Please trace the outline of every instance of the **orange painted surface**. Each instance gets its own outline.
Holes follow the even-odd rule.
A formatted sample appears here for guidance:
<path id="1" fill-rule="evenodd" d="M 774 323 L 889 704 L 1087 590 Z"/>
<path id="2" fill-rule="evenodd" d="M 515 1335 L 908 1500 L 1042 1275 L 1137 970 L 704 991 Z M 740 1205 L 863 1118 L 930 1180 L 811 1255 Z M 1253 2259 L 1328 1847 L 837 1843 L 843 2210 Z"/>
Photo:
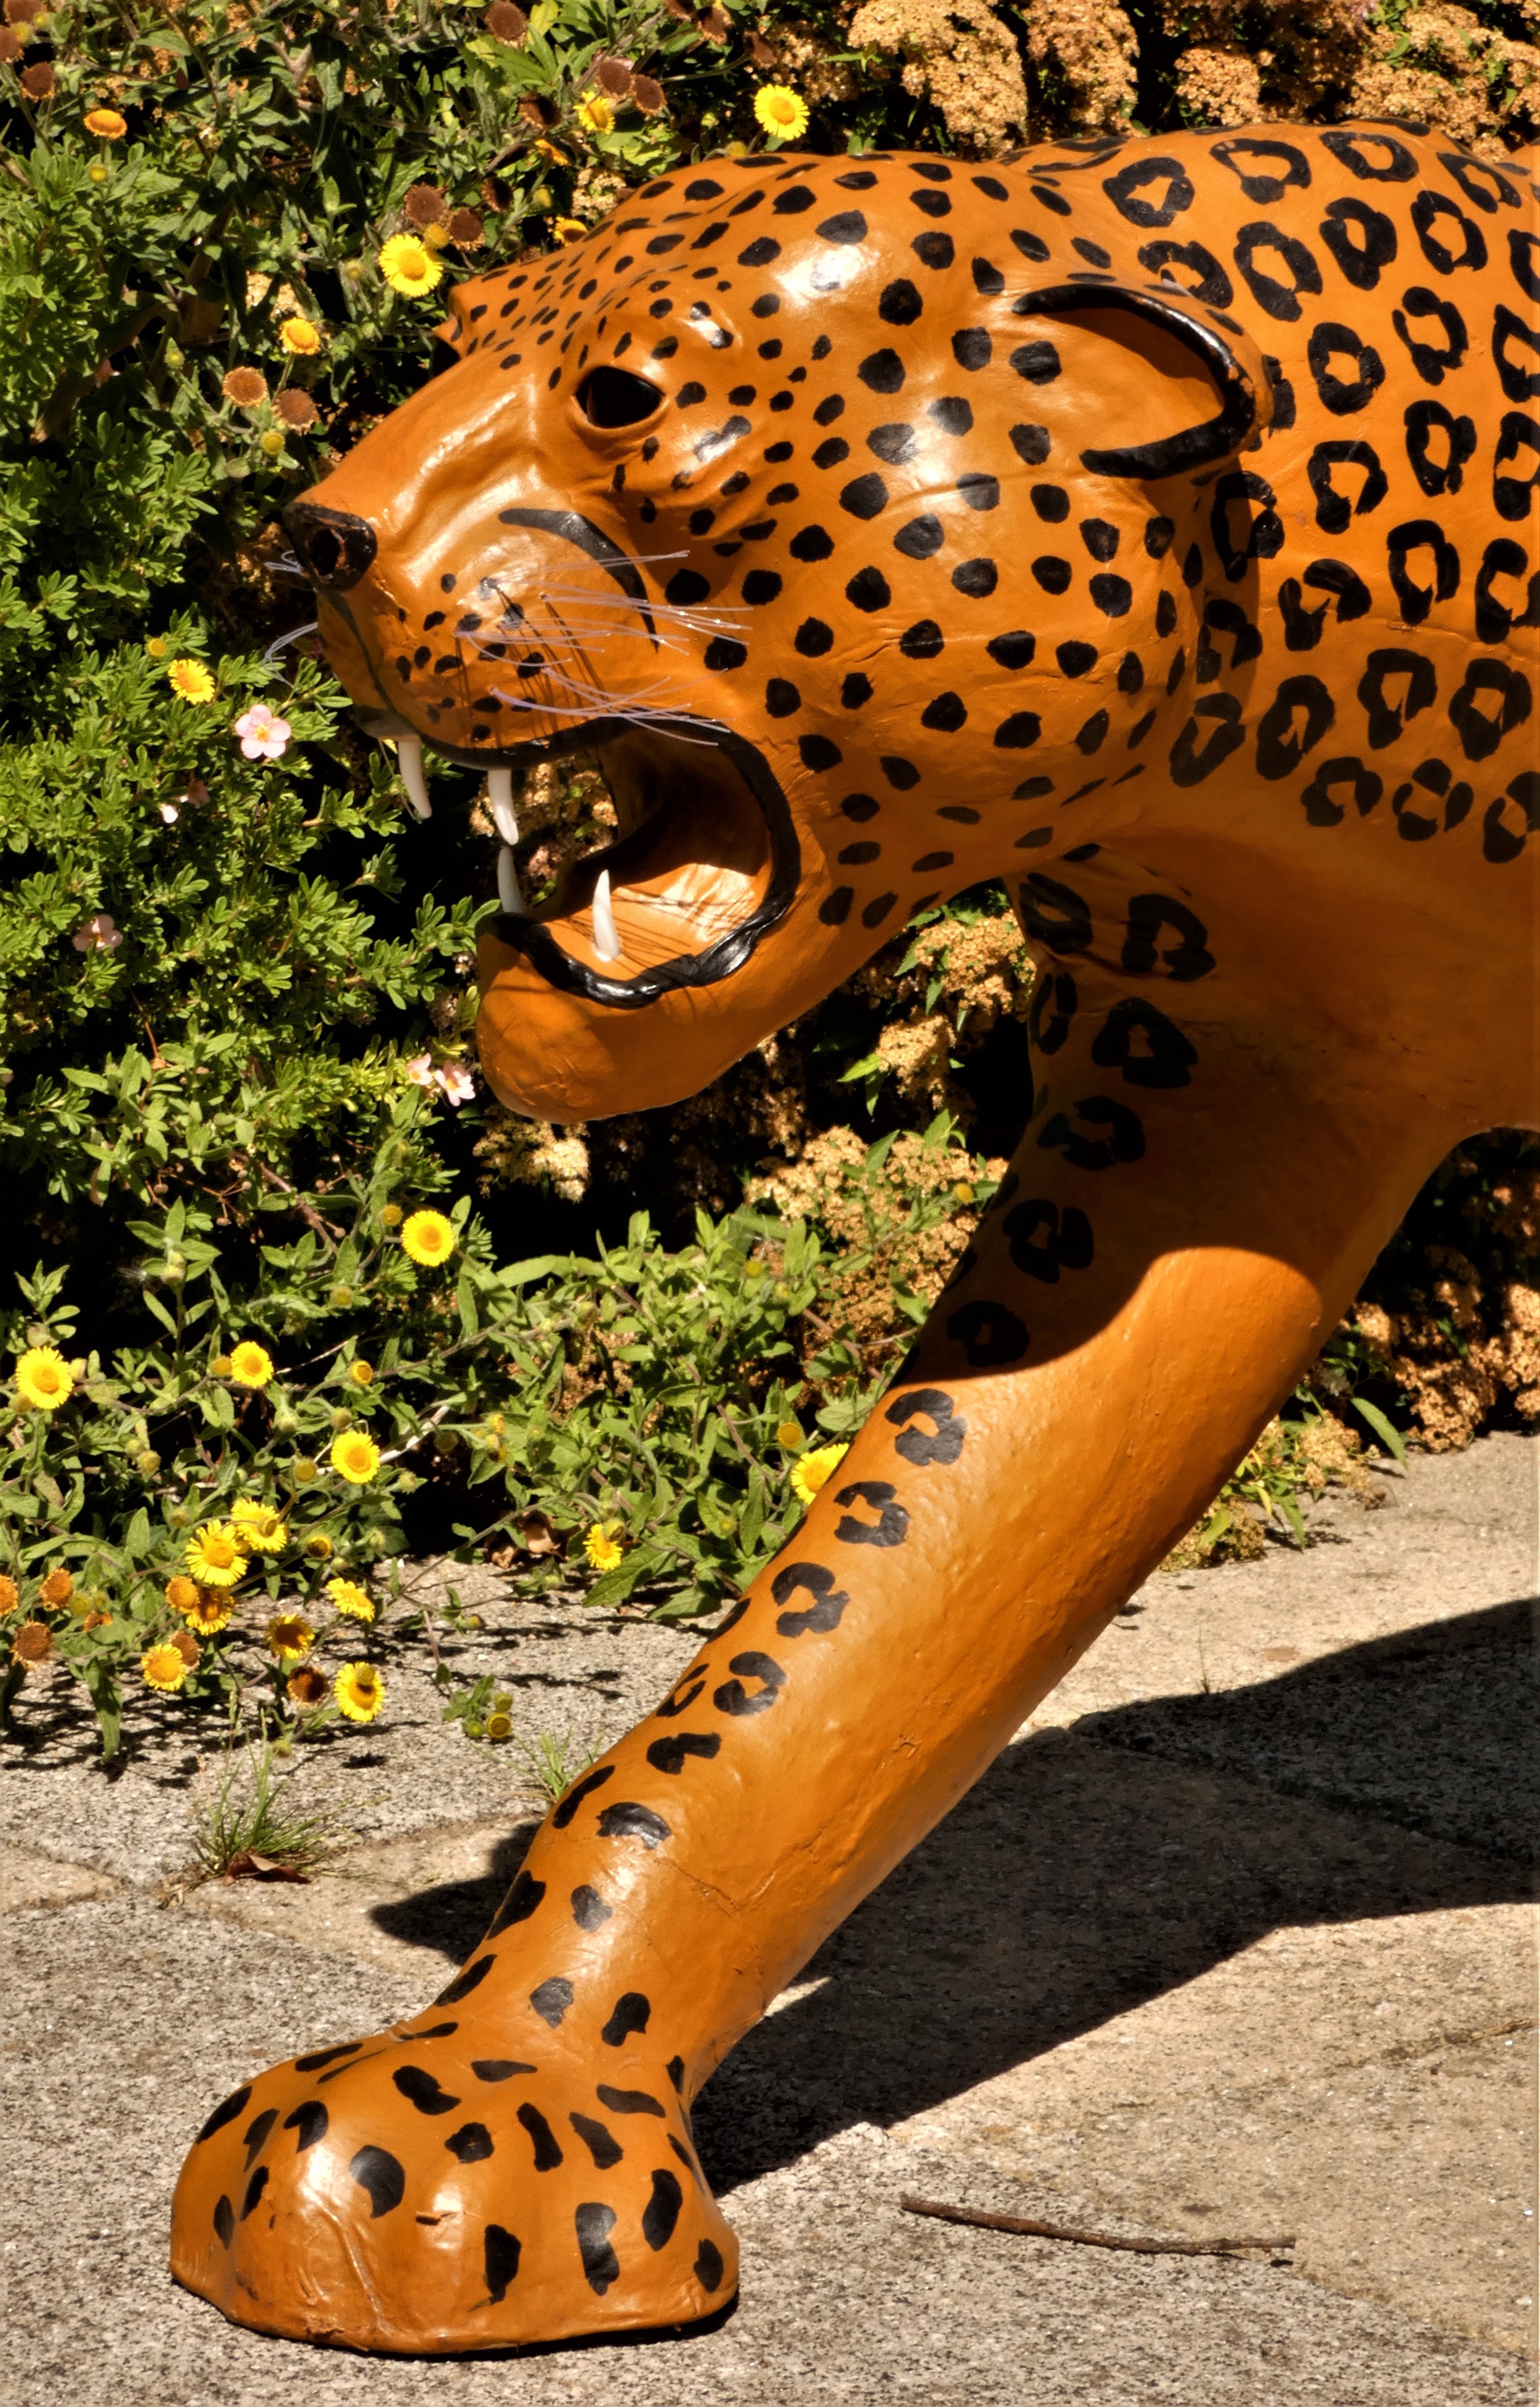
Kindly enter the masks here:
<path id="1" fill-rule="evenodd" d="M 505 914 L 482 941 L 480 1051 L 491 1082 L 516 1107 L 568 1123 L 682 1098 L 845 978 L 919 906 L 990 876 L 1008 881 L 1039 968 L 1029 1124 L 1005 1188 L 895 1384 L 787 1551 L 668 1696 L 551 1815 L 484 1946 L 411 2026 L 273 2070 L 220 2110 L 181 2175 L 172 2253 L 178 2278 L 257 2329 L 378 2349 L 459 2351 L 701 2319 L 733 2296 L 736 2250 L 694 2163 L 688 2108 L 702 2082 L 821 1940 L 962 1792 L 1197 1514 L 1301 1373 L 1440 1155 L 1483 1125 L 1540 1122 L 1536 996 L 1540 782 L 1534 710 L 1540 263 L 1531 165 L 1494 166 L 1401 127 L 1268 127 L 1023 152 L 1009 164 L 775 156 L 679 171 L 572 249 L 457 288 L 458 362 L 356 449 L 290 521 L 320 590 L 323 634 L 367 725 L 499 769 L 581 745 L 605 767 L 622 831 L 534 920 Z"/>

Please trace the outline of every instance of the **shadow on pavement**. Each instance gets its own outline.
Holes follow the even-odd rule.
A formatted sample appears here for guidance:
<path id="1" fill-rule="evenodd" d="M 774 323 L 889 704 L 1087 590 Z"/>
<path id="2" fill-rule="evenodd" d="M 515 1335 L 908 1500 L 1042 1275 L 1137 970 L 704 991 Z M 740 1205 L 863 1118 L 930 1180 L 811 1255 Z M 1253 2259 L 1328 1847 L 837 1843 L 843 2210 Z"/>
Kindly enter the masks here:
<path id="1" fill-rule="evenodd" d="M 1531 1895 L 1539 1773 L 1533 1744 L 1536 1659 L 1532 1605 L 1518 1601 L 1352 1647 L 1248 1688 L 1143 1702 L 1014 1744 L 952 1813 L 826 1943 L 800 1977 L 823 1985 L 759 2024 L 713 2079 L 695 2111 L 702 2162 L 718 2191 L 754 2178 L 856 2122 L 895 2123 L 1199 1976 L 1274 1929 L 1513 1901 Z M 512 1832 L 485 1880 L 447 1885 L 373 1912 L 392 1936 L 461 1960 L 481 1935 L 534 1831 Z"/>

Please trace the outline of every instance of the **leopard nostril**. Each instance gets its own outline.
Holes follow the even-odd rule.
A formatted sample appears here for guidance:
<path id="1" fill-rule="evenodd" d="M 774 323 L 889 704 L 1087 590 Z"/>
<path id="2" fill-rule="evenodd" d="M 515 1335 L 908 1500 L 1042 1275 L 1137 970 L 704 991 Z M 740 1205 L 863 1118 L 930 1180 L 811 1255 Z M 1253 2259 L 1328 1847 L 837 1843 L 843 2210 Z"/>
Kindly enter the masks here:
<path id="1" fill-rule="evenodd" d="M 366 520 L 316 504 L 298 502 L 284 512 L 284 522 L 293 540 L 302 563 L 315 584 L 333 591 L 346 591 L 361 579 L 375 560 L 378 537 Z"/>

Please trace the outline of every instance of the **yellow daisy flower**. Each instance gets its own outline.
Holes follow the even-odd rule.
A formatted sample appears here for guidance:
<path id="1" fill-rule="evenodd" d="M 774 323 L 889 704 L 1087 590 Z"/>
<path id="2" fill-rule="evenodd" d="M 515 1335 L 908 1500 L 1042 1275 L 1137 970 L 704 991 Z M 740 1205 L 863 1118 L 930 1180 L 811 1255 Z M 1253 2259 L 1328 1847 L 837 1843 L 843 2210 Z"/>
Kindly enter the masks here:
<path id="1" fill-rule="evenodd" d="M 811 1450 L 797 1461 L 791 1474 L 791 1485 L 804 1505 L 808 1505 L 827 1482 L 848 1450 L 847 1445 L 830 1445 Z"/>
<path id="2" fill-rule="evenodd" d="M 283 320 L 278 329 L 278 338 L 283 347 L 292 355 L 306 357 L 315 356 L 322 349 L 323 337 L 320 328 L 302 316 Z"/>
<path id="3" fill-rule="evenodd" d="M 612 102 L 600 93 L 589 93 L 578 103 L 576 113 L 579 122 L 592 134 L 608 134 L 615 124 L 615 111 Z"/>
<path id="4" fill-rule="evenodd" d="M 335 1678 L 334 1690 L 338 1707 L 347 1718 L 356 1723 L 371 1723 L 378 1716 L 384 1702 L 385 1686 L 381 1675 L 375 1666 L 365 1661 L 355 1661 L 343 1666 Z"/>
<path id="5" fill-rule="evenodd" d="M 249 1552 L 261 1554 L 280 1552 L 288 1542 L 288 1524 L 273 1508 L 256 1500 L 236 1501 L 232 1509 L 232 1520 Z"/>
<path id="6" fill-rule="evenodd" d="M 431 248 L 418 235 L 402 233 L 389 238 L 378 255 L 378 263 L 388 284 L 395 291 L 408 297 L 420 297 L 432 292 L 443 278 L 443 265 Z"/>
<path id="7" fill-rule="evenodd" d="M 327 1583 L 327 1593 L 336 1613 L 364 1622 L 372 1622 L 376 1617 L 376 1606 L 374 1601 L 364 1588 L 357 1583 L 345 1578 L 334 1578 Z"/>
<path id="8" fill-rule="evenodd" d="M 368 1388 L 373 1382 L 375 1374 L 371 1365 L 364 1360 L 355 1359 L 349 1368 L 349 1376 L 354 1384 L 362 1388 Z"/>
<path id="9" fill-rule="evenodd" d="M 195 1603 L 181 1609 L 183 1617 L 190 1628 L 204 1636 L 212 1636 L 228 1626 L 232 1617 L 233 1606 L 229 1597 L 215 1590 L 197 1590 Z"/>
<path id="10" fill-rule="evenodd" d="M 164 636 L 156 635 L 146 639 L 144 648 L 147 656 L 153 660 L 158 661 L 164 658 L 169 648 L 166 640 Z"/>
<path id="11" fill-rule="evenodd" d="M 510 1737 L 512 1732 L 512 1718 L 507 1713 L 495 1712 L 489 1716 L 485 1725 L 485 1735 L 492 1740 L 501 1742 Z"/>
<path id="12" fill-rule="evenodd" d="M 371 1482 L 378 1469 L 380 1460 L 379 1449 L 364 1432 L 350 1430 L 337 1436 L 329 1451 L 332 1467 L 350 1484 L 363 1485 Z"/>
<path id="13" fill-rule="evenodd" d="M 164 1643 L 150 1646 L 140 1659 L 140 1673 L 148 1685 L 161 1693 L 177 1693 L 186 1682 L 191 1667 L 183 1654 L 171 1643 Z"/>
<path id="14" fill-rule="evenodd" d="M 191 1574 L 200 1586 L 221 1588 L 234 1587 L 245 1574 L 248 1568 L 248 1550 L 242 1535 L 232 1522 L 211 1522 L 199 1531 L 188 1544 L 185 1560 Z"/>
<path id="15" fill-rule="evenodd" d="M 306 1539 L 304 1551 L 308 1559 L 322 1561 L 330 1559 L 334 1551 L 334 1545 L 331 1538 L 325 1531 L 314 1531 Z"/>
<path id="16" fill-rule="evenodd" d="M 776 1440 L 783 1449 L 793 1450 L 801 1446 L 804 1441 L 804 1431 L 796 1420 L 788 1419 L 777 1425 L 775 1431 Z"/>
<path id="17" fill-rule="evenodd" d="M 280 1662 L 301 1659 L 309 1652 L 315 1638 L 314 1629 L 297 1613 L 278 1616 L 268 1623 L 264 1635 L 269 1650 Z"/>
<path id="18" fill-rule="evenodd" d="M 235 1347 L 229 1359 L 230 1368 L 227 1374 L 233 1383 L 252 1389 L 261 1390 L 272 1380 L 275 1367 L 271 1357 L 264 1347 L 254 1341 L 243 1341 Z"/>
<path id="19" fill-rule="evenodd" d="M 197 1604 L 200 1593 L 196 1582 L 180 1574 L 172 1576 L 165 1585 L 164 1592 L 166 1603 L 178 1613 L 188 1613 Z"/>
<path id="20" fill-rule="evenodd" d="M 393 1204 L 388 1204 L 380 1209 L 379 1218 L 381 1226 L 386 1229 L 392 1229 L 400 1225 L 403 1218 L 402 1207 Z"/>
<path id="21" fill-rule="evenodd" d="M 552 229 L 554 239 L 560 245 L 569 245 L 581 239 L 587 235 L 588 229 L 584 221 L 572 218 L 558 216 L 553 221 Z"/>
<path id="22" fill-rule="evenodd" d="M 808 124 L 808 108 L 800 96 L 789 87 L 772 84 L 762 87 L 754 97 L 754 115 L 762 129 L 769 135 L 782 141 L 800 138 Z"/>
<path id="23" fill-rule="evenodd" d="M 618 1520 L 598 1524 L 590 1529 L 584 1540 L 584 1553 L 591 1566 L 598 1572 L 606 1573 L 616 1568 L 621 1562 L 625 1549 L 618 1540 L 618 1533 L 622 1526 Z"/>
<path id="24" fill-rule="evenodd" d="M 216 690 L 215 679 L 206 664 L 189 658 L 178 658 L 171 662 L 167 675 L 174 691 L 186 702 L 196 704 L 206 703 L 213 699 Z"/>
<path id="25" fill-rule="evenodd" d="M 401 1242 L 409 1258 L 421 1266 L 436 1267 L 448 1260 L 455 1246 L 455 1233 L 451 1223 L 446 1216 L 435 1210 L 419 1210 L 406 1219 L 402 1230 Z"/>
<path id="26" fill-rule="evenodd" d="M 13 1378 L 20 1402 L 33 1408 L 51 1412 L 67 1402 L 75 1385 L 67 1363 L 54 1347 L 33 1347 L 20 1356 Z"/>
<path id="27" fill-rule="evenodd" d="M 119 111 L 108 107 L 99 107 L 88 112 L 83 121 L 85 129 L 98 138 L 112 141 L 120 139 L 127 133 L 127 122 Z"/>

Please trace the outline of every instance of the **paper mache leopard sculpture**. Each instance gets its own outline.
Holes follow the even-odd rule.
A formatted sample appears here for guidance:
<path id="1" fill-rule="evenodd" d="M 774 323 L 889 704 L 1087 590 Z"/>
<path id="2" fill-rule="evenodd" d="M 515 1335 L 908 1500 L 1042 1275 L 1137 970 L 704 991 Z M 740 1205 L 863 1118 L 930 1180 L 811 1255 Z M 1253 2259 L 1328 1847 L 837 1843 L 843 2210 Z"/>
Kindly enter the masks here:
<path id="1" fill-rule="evenodd" d="M 1540 794 L 1533 705 L 1540 382 L 1534 162 L 1492 163 L 1401 123 L 1054 144 L 981 165 L 912 155 L 746 157 L 673 172 L 570 249 L 458 286 L 450 365 L 289 513 L 335 668 L 424 806 L 421 746 L 486 772 L 491 809 L 513 839 L 512 772 L 578 747 L 604 767 L 621 832 L 526 917 L 508 852 L 479 962 L 481 1061 L 507 1104 L 563 1123 L 665 1104 L 694 1091 L 850 975 L 920 907 L 989 876 L 1008 882 L 1036 964 L 1027 1131 L 997 1201 L 884 1401 L 788 1548 L 657 1706 L 549 1816 L 483 1944 L 423 2015 L 370 2039 L 335 2036 L 239 2089 L 207 2117 L 177 2189 L 177 2278 L 259 2330 L 383 2351 L 461 2352 L 702 2320 L 733 2299 L 738 2253 L 693 2153 L 691 2101 L 820 1943 L 955 1802 L 1198 1514 L 1308 1362 L 1427 1173 L 1452 1143 L 1490 1124 L 1535 1124 Z"/>

